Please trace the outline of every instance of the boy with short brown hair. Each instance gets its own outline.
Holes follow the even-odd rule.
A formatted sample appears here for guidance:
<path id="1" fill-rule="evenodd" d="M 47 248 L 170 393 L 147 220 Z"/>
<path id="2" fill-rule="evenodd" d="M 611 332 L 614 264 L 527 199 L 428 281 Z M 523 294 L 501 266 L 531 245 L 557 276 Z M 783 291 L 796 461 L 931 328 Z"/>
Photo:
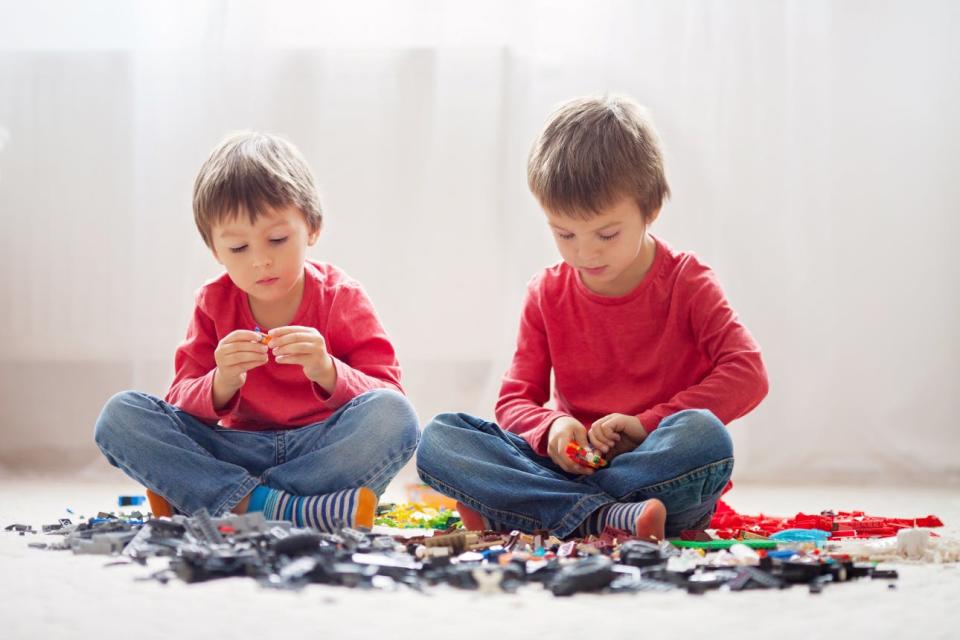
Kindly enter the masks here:
<path id="1" fill-rule="evenodd" d="M 393 348 L 362 286 L 335 266 L 307 259 L 307 249 L 315 244 L 322 227 L 322 212 L 312 172 L 298 149 L 279 136 L 243 131 L 224 140 L 203 164 L 194 187 L 194 218 L 202 238 L 226 272 L 200 288 L 186 338 L 175 353 L 175 378 L 164 400 L 130 390 L 116 395 L 106 404 L 96 424 L 95 440 L 109 461 L 180 511 L 191 515 L 203 507 L 212 513 L 262 511 L 268 519 L 283 519 L 328 531 L 342 525 L 371 527 L 378 496 L 415 450 L 419 435 L 416 414 L 402 393 L 399 364 Z"/>
<path id="2" fill-rule="evenodd" d="M 563 261 L 539 273 L 528 283 L 514 359 L 504 378 L 495 410 L 500 426 L 465 414 L 440 414 L 425 428 L 418 453 L 418 470 L 425 483 L 458 500 L 463 521 L 472 528 L 548 530 L 561 537 L 598 533 L 608 525 L 657 539 L 707 525 L 733 469 L 733 450 L 725 425 L 754 408 L 768 391 L 766 374 L 756 342 L 731 309 L 712 270 L 691 254 L 676 251 L 648 232 L 669 193 L 658 136 L 642 109 L 626 97 L 572 99 L 554 112 L 534 144 L 528 163 L 528 183 L 543 209 Z M 610 464 L 597 470 L 575 463 L 566 452 L 570 443 L 597 449 Z M 551 371 L 554 378 L 554 410 L 543 406 L 550 398 Z"/>

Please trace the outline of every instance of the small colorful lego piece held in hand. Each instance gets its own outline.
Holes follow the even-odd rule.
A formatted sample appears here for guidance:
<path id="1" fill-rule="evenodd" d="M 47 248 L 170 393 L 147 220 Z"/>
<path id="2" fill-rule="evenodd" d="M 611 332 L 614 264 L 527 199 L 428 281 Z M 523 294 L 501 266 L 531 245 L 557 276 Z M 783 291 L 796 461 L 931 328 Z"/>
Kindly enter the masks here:
<path id="1" fill-rule="evenodd" d="M 582 446 L 572 440 L 567 444 L 565 452 L 568 458 L 580 465 L 596 469 L 604 467 L 607 463 L 605 459 L 592 448 Z"/>
<path id="2" fill-rule="evenodd" d="M 254 331 L 258 334 L 259 338 L 258 337 L 258 342 L 265 345 L 269 345 L 271 339 L 270 335 L 262 332 L 259 326 L 255 326 Z"/>

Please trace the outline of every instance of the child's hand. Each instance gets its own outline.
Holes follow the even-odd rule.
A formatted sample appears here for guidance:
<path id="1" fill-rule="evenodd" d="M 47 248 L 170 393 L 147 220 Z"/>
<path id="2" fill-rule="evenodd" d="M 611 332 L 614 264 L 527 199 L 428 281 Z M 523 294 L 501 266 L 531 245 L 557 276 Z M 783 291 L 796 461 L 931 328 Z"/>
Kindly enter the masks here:
<path id="1" fill-rule="evenodd" d="M 548 454 L 552 461 L 569 473 L 584 475 L 591 475 L 595 469 L 577 464 L 566 455 L 566 448 L 569 441 L 574 441 L 583 446 L 588 446 L 586 428 L 577 420 L 567 415 L 556 419 L 551 425 L 548 437 Z"/>
<path id="2" fill-rule="evenodd" d="M 328 393 L 332 393 L 336 383 L 336 370 L 332 360 L 327 351 L 324 337 L 314 327 L 286 326 L 269 330 L 270 347 L 278 364 L 292 364 L 301 366 L 305 376 L 325 389 Z"/>
<path id="3" fill-rule="evenodd" d="M 236 330 L 225 336 L 218 344 L 214 353 L 216 364 L 216 371 L 214 375 L 214 404 L 219 407 L 224 405 L 245 383 L 247 371 L 262 365 L 268 361 L 267 347 L 259 343 L 259 337 L 256 332 L 245 330 Z"/>
<path id="4" fill-rule="evenodd" d="M 610 460 L 617 455 L 634 449 L 646 438 L 647 433 L 639 419 L 634 416 L 615 413 L 601 418 L 593 423 L 588 434 L 589 442 L 598 449 Z"/>

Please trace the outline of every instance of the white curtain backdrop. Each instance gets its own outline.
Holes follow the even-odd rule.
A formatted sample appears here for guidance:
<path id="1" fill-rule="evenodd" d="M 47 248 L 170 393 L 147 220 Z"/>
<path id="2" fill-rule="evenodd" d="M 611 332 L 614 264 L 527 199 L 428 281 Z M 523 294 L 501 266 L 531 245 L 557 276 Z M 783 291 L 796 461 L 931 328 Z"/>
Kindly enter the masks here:
<path id="1" fill-rule="evenodd" d="M 500 377 L 510 358 L 525 281 L 558 257 L 525 182 L 526 151 L 553 105 L 573 96 L 606 92 L 628 93 L 649 107 L 663 137 L 673 195 L 654 230 L 676 248 L 693 250 L 716 269 L 731 300 L 764 349 L 771 394 L 753 414 L 731 425 L 738 456 L 735 480 L 960 483 L 957 398 L 960 388 L 960 275 L 955 256 L 960 215 L 960 4 L 949 2 L 718 1 L 466 3 L 422 2 L 32 2 L 0 2 L 0 330 L 0 464 L 16 470 L 101 469 L 105 466 L 92 442 L 92 425 L 105 399 L 130 387 L 162 395 L 172 375 L 172 355 L 186 328 L 195 288 L 219 270 L 193 227 L 190 200 L 193 177 L 209 150 L 230 130 L 250 128 L 285 134 L 303 150 L 319 178 L 327 228 L 310 257 L 337 263 L 366 286 L 398 348 L 409 394 L 424 422 L 438 411 L 465 411 L 491 417 Z"/>

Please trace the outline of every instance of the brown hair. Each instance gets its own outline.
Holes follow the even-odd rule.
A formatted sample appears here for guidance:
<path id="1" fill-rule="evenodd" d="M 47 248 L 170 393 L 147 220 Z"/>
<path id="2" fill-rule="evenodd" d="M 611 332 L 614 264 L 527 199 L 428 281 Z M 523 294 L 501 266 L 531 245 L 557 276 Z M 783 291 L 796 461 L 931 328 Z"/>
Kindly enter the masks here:
<path id="1" fill-rule="evenodd" d="M 659 138 L 644 109 L 630 99 L 619 96 L 604 96 L 573 99 L 562 104 L 552 113 L 529 153 L 527 174 L 529 188 L 544 208 L 558 214 L 586 218 L 611 205 L 624 196 L 633 196 L 645 216 L 659 209 L 671 193 L 665 177 Z"/>
<path id="2" fill-rule="evenodd" d="M 292 143 L 276 135 L 247 131 L 231 134 L 216 147 L 202 166 L 194 184 L 193 205 L 195 223 L 206 245 L 212 249 L 211 228 L 226 219 L 247 215 L 252 225 L 267 210 L 294 205 L 301 210 L 311 232 L 319 231 L 322 223 L 322 212 L 313 174 L 303 156 Z"/>

